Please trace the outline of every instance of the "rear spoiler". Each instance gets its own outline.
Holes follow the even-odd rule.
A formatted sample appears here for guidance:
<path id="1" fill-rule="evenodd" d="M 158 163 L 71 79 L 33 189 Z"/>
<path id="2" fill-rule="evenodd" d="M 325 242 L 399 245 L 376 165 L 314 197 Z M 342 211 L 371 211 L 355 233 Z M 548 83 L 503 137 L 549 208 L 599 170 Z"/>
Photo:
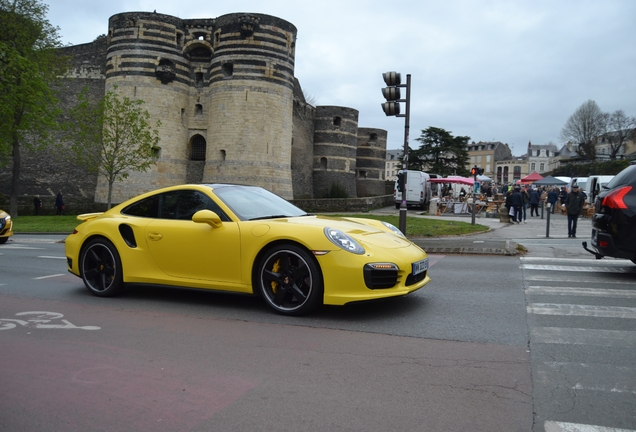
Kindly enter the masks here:
<path id="1" fill-rule="evenodd" d="M 93 219 L 102 214 L 104 213 L 102 212 L 94 212 L 96 213 L 91 213 L 81 214 L 76 217 L 79 220 L 83 222 Z"/>

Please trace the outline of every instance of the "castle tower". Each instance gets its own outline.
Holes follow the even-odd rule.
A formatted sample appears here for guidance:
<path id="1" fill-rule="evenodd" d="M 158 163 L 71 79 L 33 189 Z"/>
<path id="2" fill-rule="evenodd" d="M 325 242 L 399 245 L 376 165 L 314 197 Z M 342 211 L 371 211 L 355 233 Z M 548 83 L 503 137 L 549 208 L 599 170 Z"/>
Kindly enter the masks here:
<path id="1" fill-rule="evenodd" d="M 257 14 L 228 14 L 215 19 L 182 19 L 157 13 L 132 12 L 113 15 L 109 21 L 108 47 L 105 89 L 130 98 L 144 100 L 143 108 L 149 112 L 153 127 L 157 118 L 161 121 L 158 163 L 145 173 L 131 173 L 127 180 L 114 183 L 113 201 L 118 202 L 140 193 L 160 187 L 189 182 L 229 182 L 260 185 L 286 198 L 292 198 L 291 163 L 292 120 L 296 29 L 292 24 L 272 16 Z M 106 202 L 107 183 L 100 178 L 96 192 L 96 202 Z"/>
<path id="2" fill-rule="evenodd" d="M 358 118 L 359 113 L 356 109 L 334 106 L 316 106 L 314 141 L 313 187 L 315 198 L 329 196 L 333 189 L 343 189 L 349 197 L 356 197 L 356 165 Z"/>
<path id="3" fill-rule="evenodd" d="M 386 130 L 370 128 L 359 128 L 357 140 L 357 163 L 356 184 L 358 197 L 376 196 L 385 194 L 385 172 L 387 132 Z"/>
<path id="4" fill-rule="evenodd" d="M 203 181 L 208 182 L 233 182 L 245 184 L 257 184 L 287 199 L 293 199 L 291 165 L 292 125 L 296 29 L 292 24 L 271 16 L 256 14 L 229 14 L 218 18 L 212 35 L 214 54 L 209 71 L 209 95 L 207 99 L 207 156 Z"/>

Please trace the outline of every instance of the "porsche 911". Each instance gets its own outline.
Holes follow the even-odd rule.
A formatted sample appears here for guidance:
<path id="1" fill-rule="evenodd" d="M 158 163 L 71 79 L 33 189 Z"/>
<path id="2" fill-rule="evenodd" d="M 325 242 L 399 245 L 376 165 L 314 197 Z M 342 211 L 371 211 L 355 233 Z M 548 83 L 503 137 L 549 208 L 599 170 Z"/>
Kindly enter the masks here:
<path id="1" fill-rule="evenodd" d="M 370 219 L 311 215 L 278 196 L 260 187 L 224 184 L 191 184 L 164 188 L 137 196 L 102 213 L 81 214 L 77 217 L 81 222 L 65 241 L 68 271 L 82 279 L 87 289 L 96 296 L 108 297 L 121 293 L 126 285 L 147 284 L 223 291 L 258 295 L 275 312 L 285 315 L 305 315 L 321 305 L 343 305 L 353 302 L 408 295 L 430 282 L 427 253 L 407 239 L 394 225 Z"/>

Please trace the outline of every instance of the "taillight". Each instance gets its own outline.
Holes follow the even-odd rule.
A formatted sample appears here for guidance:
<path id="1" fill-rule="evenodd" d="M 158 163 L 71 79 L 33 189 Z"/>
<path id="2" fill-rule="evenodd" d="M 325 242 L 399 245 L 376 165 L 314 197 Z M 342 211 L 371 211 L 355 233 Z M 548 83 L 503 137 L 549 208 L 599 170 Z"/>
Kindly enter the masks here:
<path id="1" fill-rule="evenodd" d="M 611 192 L 603 198 L 602 206 L 611 208 L 616 209 L 626 209 L 628 208 L 624 201 L 624 196 L 631 191 L 632 187 L 630 186 L 624 186 Z"/>

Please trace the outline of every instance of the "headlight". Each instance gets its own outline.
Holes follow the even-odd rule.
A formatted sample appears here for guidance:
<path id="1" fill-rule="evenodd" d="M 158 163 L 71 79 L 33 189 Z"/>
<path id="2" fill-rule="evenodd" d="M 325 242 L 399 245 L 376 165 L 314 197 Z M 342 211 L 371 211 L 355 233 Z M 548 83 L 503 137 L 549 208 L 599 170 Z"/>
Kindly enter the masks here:
<path id="1" fill-rule="evenodd" d="M 333 229 L 328 227 L 324 229 L 325 236 L 332 242 L 339 247 L 349 252 L 356 254 L 364 254 L 365 250 L 356 241 L 346 234 L 338 229 Z"/>
<path id="2" fill-rule="evenodd" d="M 9 222 L 11 220 L 11 216 L 9 215 L 7 215 L 4 220 L 6 221 L 4 222 Z"/>
<path id="3" fill-rule="evenodd" d="M 387 222 L 382 221 L 382 224 L 393 231 L 396 234 L 404 238 L 406 238 L 405 236 L 398 228 L 391 224 Z"/>

